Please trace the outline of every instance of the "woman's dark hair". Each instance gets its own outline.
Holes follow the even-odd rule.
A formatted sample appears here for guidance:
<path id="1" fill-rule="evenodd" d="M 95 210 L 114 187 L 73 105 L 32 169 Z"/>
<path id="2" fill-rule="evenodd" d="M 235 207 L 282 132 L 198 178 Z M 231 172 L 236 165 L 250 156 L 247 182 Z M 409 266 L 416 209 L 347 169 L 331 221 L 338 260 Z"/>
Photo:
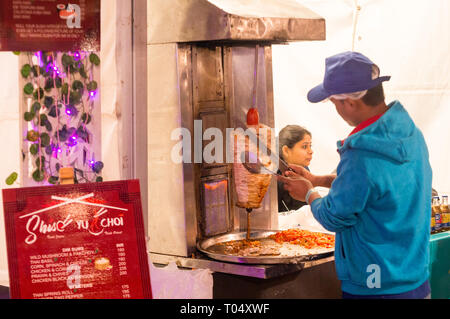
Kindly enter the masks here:
<path id="1" fill-rule="evenodd" d="M 295 145 L 297 143 L 303 139 L 305 135 L 308 135 L 312 137 L 312 135 L 309 131 L 302 127 L 298 125 L 286 125 L 279 133 L 278 138 L 279 152 L 279 156 L 283 159 L 284 159 L 282 149 L 285 144 L 288 148 L 293 148 Z"/>
<path id="2" fill-rule="evenodd" d="M 367 105 L 371 106 L 375 106 L 381 103 L 385 100 L 384 92 L 382 84 L 383 83 L 379 83 L 378 85 L 368 90 L 366 94 L 361 98 L 363 102 Z"/>

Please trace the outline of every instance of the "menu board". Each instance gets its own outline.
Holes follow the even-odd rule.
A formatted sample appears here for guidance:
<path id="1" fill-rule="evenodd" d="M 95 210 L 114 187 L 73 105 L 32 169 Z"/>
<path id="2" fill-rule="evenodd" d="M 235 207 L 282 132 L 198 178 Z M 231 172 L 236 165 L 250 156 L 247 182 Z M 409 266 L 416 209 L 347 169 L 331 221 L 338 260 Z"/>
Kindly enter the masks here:
<path id="1" fill-rule="evenodd" d="M 3 189 L 3 199 L 7 245 L 11 298 L 28 299 L 135 299 L 152 298 L 148 261 L 145 240 L 139 182 L 138 180 L 7 189 Z"/>
<path id="2" fill-rule="evenodd" d="M 100 51 L 100 0 L 0 0 L 0 51 L 34 51 L 38 50 L 49 51 L 74 51 L 78 50 L 89 51 Z"/>

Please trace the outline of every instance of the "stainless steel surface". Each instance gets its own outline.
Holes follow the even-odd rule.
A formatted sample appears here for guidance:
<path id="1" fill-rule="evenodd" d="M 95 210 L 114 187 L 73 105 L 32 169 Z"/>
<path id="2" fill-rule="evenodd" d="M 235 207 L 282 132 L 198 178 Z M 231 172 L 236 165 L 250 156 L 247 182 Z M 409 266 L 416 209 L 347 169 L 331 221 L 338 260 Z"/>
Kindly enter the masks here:
<path id="1" fill-rule="evenodd" d="M 217 260 L 237 263 L 250 264 L 282 264 L 284 263 L 293 264 L 305 261 L 309 261 L 331 256 L 334 252 L 334 248 L 327 249 L 321 253 L 316 253 L 305 255 L 283 256 L 284 255 L 268 256 L 242 256 L 223 254 L 211 250 L 211 247 L 217 244 L 235 240 L 246 239 L 246 232 L 234 232 L 205 239 L 197 244 L 198 249 L 209 257 Z M 252 240 L 256 240 L 270 236 L 278 231 L 272 230 L 257 230 L 249 232 Z"/>
<path id="2" fill-rule="evenodd" d="M 226 50 L 228 56 L 225 60 L 231 62 L 230 69 L 231 77 L 227 83 L 232 91 L 230 95 L 230 113 L 232 116 L 232 127 L 246 129 L 246 115 L 248 110 L 252 104 L 252 99 L 255 65 L 255 45 L 243 45 L 241 46 L 233 46 Z M 271 128 L 274 128 L 273 91 L 272 68 L 272 50 L 270 45 L 260 45 L 258 49 L 259 56 L 258 61 L 258 67 L 257 106 L 260 122 Z M 256 229 L 278 229 L 277 181 L 273 178 L 271 184 L 261 204 L 261 208 L 253 209 L 251 218 L 252 226 Z M 247 214 L 245 209 L 235 207 L 235 219 L 240 227 L 234 228 L 237 230 L 247 229 Z M 231 189 L 235 189 L 234 183 Z M 272 136 L 274 144 L 274 137 Z"/>
<path id="3" fill-rule="evenodd" d="M 246 129 L 246 117 L 248 109 L 252 106 L 253 90 L 255 64 L 255 46 L 233 46 L 231 50 L 232 58 L 232 64 L 233 80 L 229 84 L 233 86 L 234 90 L 233 99 L 235 109 L 234 120 L 234 127 L 238 127 Z M 259 54 L 258 63 L 258 85 L 256 89 L 256 99 L 258 102 L 256 106 L 258 110 L 260 122 L 270 127 L 274 127 L 274 123 L 269 122 L 274 119 L 270 115 L 269 109 L 273 106 L 266 92 L 273 91 L 272 79 L 267 76 L 267 70 L 272 68 L 272 63 L 266 63 L 266 58 L 271 58 L 271 45 L 260 45 L 258 50 Z M 265 55 L 266 47 L 270 52 L 269 57 Z"/>
<path id="4" fill-rule="evenodd" d="M 230 125 L 230 118 L 225 101 L 226 97 L 224 91 L 225 85 L 223 59 L 223 46 L 208 44 L 210 45 L 191 45 L 192 55 L 192 70 L 193 90 L 192 107 L 193 111 L 192 118 L 195 122 L 194 135 L 195 188 L 199 193 L 197 211 L 198 220 L 197 239 L 227 232 L 233 229 L 234 219 L 231 212 L 233 208 L 231 201 L 232 193 L 230 186 L 230 179 L 231 171 L 225 157 L 225 152 L 219 152 L 219 149 L 226 150 L 226 130 Z"/>
<path id="5" fill-rule="evenodd" d="M 203 160 L 203 153 L 211 142 L 205 138 L 209 128 L 219 128 L 225 140 L 227 135 L 226 128 L 237 128 L 245 118 L 251 99 L 252 90 L 246 91 L 245 78 L 252 82 L 255 46 L 234 46 L 200 45 L 176 43 L 154 45 L 148 46 L 148 175 L 149 223 L 150 251 L 157 253 L 166 253 L 171 255 L 190 256 L 196 249 L 196 240 L 234 230 L 243 230 L 247 228 L 247 217 L 244 209 L 236 207 L 233 181 L 231 177 L 232 165 L 222 156 L 209 163 Z M 259 48 L 258 97 L 258 108 L 263 123 L 273 126 L 273 107 L 271 69 L 271 47 L 266 45 Z M 276 182 L 273 181 L 260 209 L 255 209 L 252 213 L 252 227 L 263 229 L 274 229 L 278 228 Z M 192 146 L 183 148 L 183 162 L 178 163 L 169 158 L 183 138 Z M 205 188 L 205 181 L 211 184 L 225 182 L 227 189 L 213 192 Z M 181 128 L 190 133 L 185 136 L 175 133 Z"/>
<path id="6" fill-rule="evenodd" d="M 147 0 L 147 50 L 148 72 L 147 109 L 148 231 L 150 251 L 155 254 L 186 258 L 196 252 L 196 242 L 218 234 L 247 229 L 247 214 L 245 210 L 237 207 L 235 189 L 232 176 L 232 165 L 227 155 L 217 151 L 221 136 L 224 153 L 229 143 L 228 129 L 245 128 L 246 113 L 252 104 L 252 96 L 256 99 L 261 123 L 274 128 L 272 60 L 271 44 L 295 40 L 325 40 L 325 20 L 293 0 Z M 251 219 L 252 229 L 278 229 L 277 180 L 273 179 L 260 208 L 253 210 Z M 203 156 L 209 152 L 211 156 L 208 160 Z"/>
<path id="7" fill-rule="evenodd" d="M 172 225 L 183 225 L 186 235 L 186 250 L 188 256 L 194 252 L 195 248 L 198 230 L 197 229 L 197 218 L 199 198 L 198 189 L 198 182 L 196 179 L 196 173 L 195 164 L 191 161 L 183 161 L 183 176 L 184 208 L 184 216 L 177 220 L 177 224 Z M 178 81 L 176 85 L 179 104 L 178 106 L 181 111 L 181 123 L 179 123 L 179 127 L 187 129 L 192 133 L 194 130 L 192 120 L 194 116 L 192 108 L 193 91 L 192 64 L 192 50 L 190 45 L 178 44 L 176 57 Z M 191 143 L 194 143 L 194 134 L 191 134 Z M 177 181 L 171 181 L 172 185 Z M 182 150 L 185 151 L 189 152 L 189 150 Z M 163 247 L 166 244 L 162 243 Z M 168 227 L 172 226 L 169 224 Z"/>
<path id="8" fill-rule="evenodd" d="M 315 260 L 305 261 L 295 264 L 271 264 L 267 265 L 255 264 L 242 264 L 218 261 L 201 256 L 193 258 L 160 254 L 150 253 L 150 259 L 152 263 L 164 265 L 173 262 L 179 267 L 186 268 L 205 269 L 209 269 L 214 272 L 264 279 L 275 278 L 300 271 L 309 268 L 334 261 L 334 256 L 331 256 Z"/>
<path id="9" fill-rule="evenodd" d="M 325 40 L 325 19 L 293 0 L 164 0 L 148 0 L 148 44 L 155 44 L 181 42 L 215 41 L 219 40 L 230 41 L 264 41 L 279 42 L 309 40 Z"/>
<path id="10" fill-rule="evenodd" d="M 185 128 L 193 133 L 192 94 L 191 56 L 191 46 L 174 43 L 148 46 L 148 117 L 147 121 L 148 177 L 148 201 L 149 245 L 152 252 L 184 256 L 190 256 L 195 250 L 197 231 L 197 204 L 194 163 L 189 161 L 181 162 L 172 161 L 171 155 L 179 137 L 177 133 L 180 128 Z M 185 136 L 192 143 L 194 136 Z M 187 148 L 184 155 L 190 155 Z"/>
<path id="11" fill-rule="evenodd" d="M 259 56 L 259 44 L 256 44 L 255 50 L 254 75 L 254 79 L 252 95 L 252 102 L 251 106 L 252 108 L 256 107 L 257 103 L 257 93 L 256 95 L 258 84 L 258 74 L 259 66 L 258 68 L 259 62 L 258 64 Z"/>

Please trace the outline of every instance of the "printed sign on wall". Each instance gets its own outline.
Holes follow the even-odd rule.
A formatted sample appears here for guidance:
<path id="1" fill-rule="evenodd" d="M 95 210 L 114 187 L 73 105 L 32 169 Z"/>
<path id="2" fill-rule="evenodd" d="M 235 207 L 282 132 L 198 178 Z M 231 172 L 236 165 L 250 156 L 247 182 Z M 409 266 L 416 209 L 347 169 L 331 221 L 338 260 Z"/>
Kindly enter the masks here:
<path id="1" fill-rule="evenodd" d="M 0 5 L 0 51 L 74 51 L 78 50 L 89 51 L 100 51 L 100 0 L 1 0 Z"/>
<path id="2" fill-rule="evenodd" d="M 26 299 L 103 299 L 152 298 L 147 252 L 146 249 L 139 184 L 138 180 L 125 181 L 7 189 L 3 189 L 4 212 L 7 243 L 11 298 Z"/>

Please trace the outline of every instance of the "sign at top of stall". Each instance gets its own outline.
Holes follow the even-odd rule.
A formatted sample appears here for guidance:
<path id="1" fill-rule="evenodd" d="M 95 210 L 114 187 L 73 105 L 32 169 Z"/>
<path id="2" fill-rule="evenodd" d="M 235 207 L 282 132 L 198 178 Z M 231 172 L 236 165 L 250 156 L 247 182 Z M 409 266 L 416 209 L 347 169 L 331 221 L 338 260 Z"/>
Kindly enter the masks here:
<path id="1" fill-rule="evenodd" d="M 106 298 L 111 299 L 152 298 L 148 260 L 146 250 L 139 182 L 138 180 L 125 181 L 4 189 L 3 194 L 11 298 L 18 299 L 89 299 Z"/>
<path id="2" fill-rule="evenodd" d="M 100 51 L 100 0 L 9 0 L 1 0 L 0 5 L 0 51 L 74 51 L 78 50 L 89 51 Z"/>

